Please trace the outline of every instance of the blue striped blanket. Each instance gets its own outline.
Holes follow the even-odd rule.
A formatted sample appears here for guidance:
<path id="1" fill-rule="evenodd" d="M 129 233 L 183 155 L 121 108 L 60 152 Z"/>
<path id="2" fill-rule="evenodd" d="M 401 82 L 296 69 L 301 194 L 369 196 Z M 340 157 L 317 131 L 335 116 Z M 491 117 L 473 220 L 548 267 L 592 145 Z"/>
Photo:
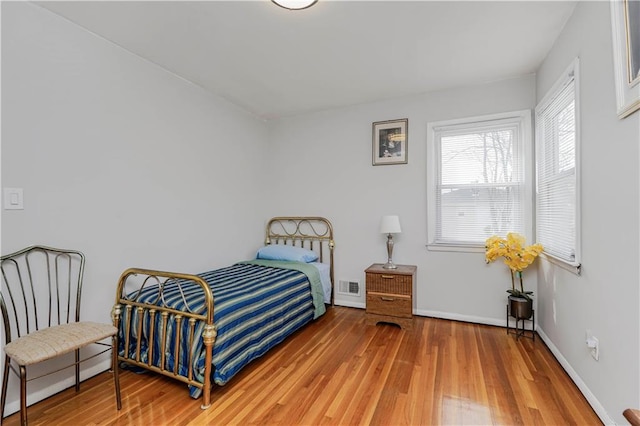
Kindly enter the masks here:
<path id="1" fill-rule="evenodd" d="M 296 262 L 260 261 L 244 262 L 198 275 L 208 283 L 214 294 L 214 323 L 218 333 L 213 348 L 213 382 L 222 386 L 247 364 L 265 353 L 301 327 L 323 313 L 325 309 L 323 301 L 319 275 L 315 268 Z M 188 371 L 188 354 L 191 349 L 195 355 L 193 364 L 194 378 L 203 383 L 205 352 L 201 337 L 205 324 L 201 320 L 196 326 L 192 347 L 188 348 L 189 324 L 184 320 L 181 325 L 181 344 L 178 361 L 178 374 L 186 376 Z M 203 295 L 198 284 L 181 280 L 180 286 L 168 282 L 164 287 L 163 298 L 167 307 L 184 311 L 187 304 L 193 312 L 203 306 Z M 173 371 L 175 364 L 175 321 L 172 315 L 167 326 L 167 341 L 165 345 L 165 369 Z M 142 317 L 141 362 L 148 363 L 149 315 Z M 134 356 L 138 339 L 137 333 L 138 313 L 133 309 L 129 352 L 130 356 Z M 154 304 L 158 299 L 158 286 L 141 290 L 138 302 Z M 155 337 L 152 364 L 157 366 L 160 362 L 161 339 Z M 119 355 L 124 355 L 124 333 L 121 326 Z M 190 392 L 195 399 L 202 391 L 196 387 L 191 387 Z M 161 326 L 161 318 L 157 314 L 154 327 L 159 330 Z M 124 312 L 121 325 L 128 322 Z"/>

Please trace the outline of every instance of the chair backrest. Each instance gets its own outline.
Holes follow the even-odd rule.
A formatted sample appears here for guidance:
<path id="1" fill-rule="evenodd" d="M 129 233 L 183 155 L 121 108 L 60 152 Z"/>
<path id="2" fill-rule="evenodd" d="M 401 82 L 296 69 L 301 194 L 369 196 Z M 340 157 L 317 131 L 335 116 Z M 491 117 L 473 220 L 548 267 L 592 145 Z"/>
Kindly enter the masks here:
<path id="1" fill-rule="evenodd" d="M 5 344 L 34 331 L 57 325 L 79 321 L 81 293 L 85 258 L 80 251 L 61 249 L 42 246 L 32 246 L 17 252 L 0 257 L 0 266 L 2 277 L 2 287 L 0 291 L 0 304 L 5 334 Z"/>

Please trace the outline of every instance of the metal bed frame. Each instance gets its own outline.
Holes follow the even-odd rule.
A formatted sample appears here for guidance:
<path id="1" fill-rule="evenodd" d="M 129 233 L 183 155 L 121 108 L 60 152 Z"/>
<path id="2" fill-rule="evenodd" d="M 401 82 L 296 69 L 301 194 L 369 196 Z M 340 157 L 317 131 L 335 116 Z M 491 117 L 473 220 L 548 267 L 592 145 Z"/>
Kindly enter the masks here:
<path id="1" fill-rule="evenodd" d="M 211 402 L 212 352 L 217 333 L 214 321 L 214 295 L 205 281 L 197 275 L 137 268 L 130 268 L 123 272 L 118 281 L 115 304 L 112 311 L 113 324 L 119 330 L 123 316 L 128 319 L 123 325 L 124 330 L 125 350 L 124 355 L 117 354 L 119 361 L 164 375 L 202 389 L 202 409 L 210 408 Z M 322 217 L 274 217 L 268 221 L 265 231 L 265 244 L 283 244 L 303 247 L 317 252 L 321 263 L 328 257 L 332 290 L 331 295 L 331 306 L 334 302 L 334 249 L 333 228 L 330 222 Z M 153 342 L 159 339 L 162 348 L 166 347 L 167 331 L 167 322 L 172 315 L 175 319 L 178 331 L 183 321 L 189 321 L 189 336 L 182 336 L 177 331 L 174 358 L 178 359 L 180 355 L 180 341 L 185 338 L 190 340 L 188 347 L 193 347 L 194 332 L 197 320 L 205 323 L 202 337 L 205 350 L 205 361 L 204 384 L 194 379 L 192 368 L 194 353 L 188 355 L 188 371 L 186 375 L 180 375 L 176 362 L 173 371 L 165 370 L 165 357 L 164 350 L 161 356 L 160 368 L 152 364 L 152 357 Z M 191 309 L 185 299 L 186 311 L 178 311 L 167 306 L 164 299 L 164 286 L 169 280 L 179 287 L 179 293 L 184 294 L 179 280 L 193 281 L 201 287 L 205 303 L 200 307 Z M 130 353 L 129 344 L 132 331 L 131 312 L 137 310 L 138 317 L 148 314 L 150 319 L 149 352 L 146 363 L 142 360 L 140 342 L 138 338 L 135 353 Z M 158 284 L 159 294 L 154 304 L 138 302 L 140 294 L 145 287 Z M 155 329 L 155 319 L 159 314 L 163 325 Z M 142 333 L 142 321 L 138 321 L 136 333 L 139 337 Z"/>

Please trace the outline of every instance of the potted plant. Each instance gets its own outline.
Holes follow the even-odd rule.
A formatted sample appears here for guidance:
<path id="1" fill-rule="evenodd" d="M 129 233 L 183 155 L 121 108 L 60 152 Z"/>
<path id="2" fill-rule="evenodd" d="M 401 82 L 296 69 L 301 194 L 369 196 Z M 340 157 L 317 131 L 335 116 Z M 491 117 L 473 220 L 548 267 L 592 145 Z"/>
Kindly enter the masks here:
<path id="1" fill-rule="evenodd" d="M 492 236 L 486 240 L 485 253 L 485 257 L 486 263 L 490 263 L 500 257 L 504 258 L 504 263 L 510 268 L 512 289 L 506 291 L 509 293 L 509 311 L 512 316 L 517 319 L 529 319 L 532 314 L 533 302 L 532 298 L 533 292 L 524 290 L 522 273 L 524 269 L 531 265 L 538 255 L 542 252 L 543 248 L 541 244 L 536 244 L 525 246 L 525 238 L 517 233 L 508 233 L 506 237 Z M 519 288 L 516 288 L 516 277 L 519 281 Z"/>

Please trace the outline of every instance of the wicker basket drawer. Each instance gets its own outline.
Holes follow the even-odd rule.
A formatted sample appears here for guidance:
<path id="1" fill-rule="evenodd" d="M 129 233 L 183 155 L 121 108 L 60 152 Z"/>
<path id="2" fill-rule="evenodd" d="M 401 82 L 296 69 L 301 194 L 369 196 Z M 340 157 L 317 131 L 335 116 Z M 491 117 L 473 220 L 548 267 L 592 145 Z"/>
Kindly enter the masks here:
<path id="1" fill-rule="evenodd" d="M 367 291 L 374 292 L 390 293 L 398 295 L 405 295 L 410 296 L 412 293 L 412 276 L 374 273 L 366 273 L 366 281 Z"/>
<path id="2" fill-rule="evenodd" d="M 373 291 L 367 291 L 366 310 L 367 313 L 407 318 L 412 318 L 412 301 L 410 296 L 405 296 L 394 294 L 371 292 Z"/>

